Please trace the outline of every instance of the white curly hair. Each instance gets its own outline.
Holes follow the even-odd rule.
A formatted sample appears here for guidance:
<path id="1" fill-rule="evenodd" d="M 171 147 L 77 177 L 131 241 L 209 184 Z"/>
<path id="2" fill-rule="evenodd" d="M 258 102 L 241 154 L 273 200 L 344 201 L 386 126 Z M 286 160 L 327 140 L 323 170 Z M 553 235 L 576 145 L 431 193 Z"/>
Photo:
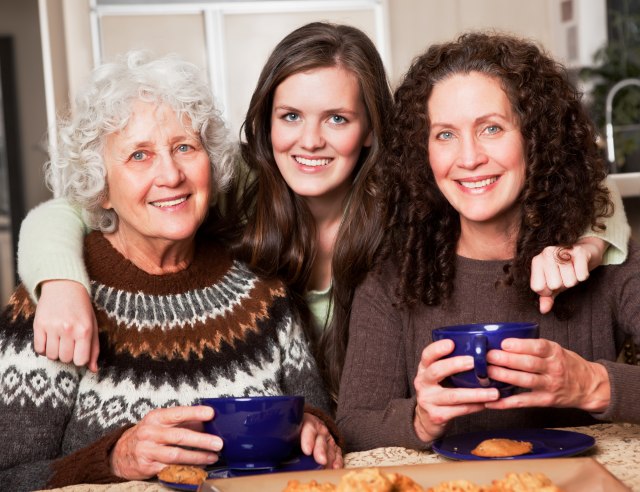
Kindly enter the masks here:
<path id="1" fill-rule="evenodd" d="M 103 64 L 94 70 L 89 81 L 78 94 L 72 115 L 59 121 L 57 145 L 50 148 L 50 160 L 45 165 L 46 182 L 56 197 L 63 197 L 82 210 L 84 220 L 89 227 L 109 233 L 117 229 L 118 219 L 114 210 L 105 210 L 101 206 L 108 193 L 103 155 L 105 137 L 124 128 L 127 124 L 136 100 L 169 105 L 179 117 L 188 117 L 192 128 L 199 136 L 209 156 L 212 169 L 212 197 L 217 197 L 225 188 L 233 176 L 236 165 L 237 145 L 230 143 L 226 126 L 214 103 L 208 83 L 201 69 L 175 55 L 157 56 L 148 51 L 133 50 L 123 55 L 113 62 Z"/>

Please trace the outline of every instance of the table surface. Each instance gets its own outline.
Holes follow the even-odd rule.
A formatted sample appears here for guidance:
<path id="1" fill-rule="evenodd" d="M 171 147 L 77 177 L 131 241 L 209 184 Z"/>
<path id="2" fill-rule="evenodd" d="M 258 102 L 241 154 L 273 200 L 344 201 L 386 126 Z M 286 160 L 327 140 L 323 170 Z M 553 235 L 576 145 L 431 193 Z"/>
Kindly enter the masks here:
<path id="1" fill-rule="evenodd" d="M 595 437 L 596 446 L 580 456 L 592 457 L 606 467 L 609 472 L 634 491 L 640 492 L 640 425 L 630 424 L 600 424 L 592 426 L 563 428 L 567 430 L 579 432 Z M 345 467 L 350 468 L 359 467 L 422 464 L 449 462 L 449 460 L 431 451 L 419 451 L 398 447 L 389 447 L 360 452 L 350 453 L 345 456 Z M 105 485 L 76 485 L 53 490 L 60 492 L 165 492 L 169 489 L 155 482 L 132 481 L 124 483 Z"/>

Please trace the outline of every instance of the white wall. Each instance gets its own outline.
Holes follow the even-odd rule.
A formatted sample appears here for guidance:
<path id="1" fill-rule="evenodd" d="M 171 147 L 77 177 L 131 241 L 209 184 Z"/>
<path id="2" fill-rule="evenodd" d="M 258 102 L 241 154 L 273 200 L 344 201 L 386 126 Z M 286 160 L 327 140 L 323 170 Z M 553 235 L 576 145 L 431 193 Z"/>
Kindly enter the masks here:
<path id="1" fill-rule="evenodd" d="M 37 0 L 0 0 L 0 35 L 13 37 L 13 41 L 18 120 L 20 143 L 19 148 L 22 164 L 22 189 L 17 191 L 22 194 L 26 210 L 51 196 L 42 181 L 42 166 L 46 158 L 43 143 L 46 132 L 46 115 Z M 0 305 L 4 305 L 13 289 L 13 263 L 14 253 L 10 235 L 4 231 L 0 236 Z"/>
<path id="2" fill-rule="evenodd" d="M 18 95 L 18 114 L 21 143 L 20 147 L 23 166 L 24 196 L 26 208 L 28 209 L 51 196 L 42 181 L 42 166 L 47 157 L 43 146 L 46 136 L 46 120 L 44 87 L 37 0 L 0 0 L 0 34 L 13 36 L 16 74 L 16 84 Z"/>

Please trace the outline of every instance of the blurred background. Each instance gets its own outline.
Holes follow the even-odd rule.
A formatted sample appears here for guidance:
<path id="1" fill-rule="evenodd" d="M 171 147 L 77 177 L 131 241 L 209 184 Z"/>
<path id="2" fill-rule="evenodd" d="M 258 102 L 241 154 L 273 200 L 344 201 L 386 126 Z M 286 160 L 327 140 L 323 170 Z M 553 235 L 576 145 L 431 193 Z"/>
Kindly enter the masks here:
<path id="1" fill-rule="evenodd" d="M 568 67 L 573 78 L 585 91 L 585 100 L 602 132 L 602 150 L 609 160 L 613 178 L 624 196 L 625 208 L 636 238 L 640 239 L 640 31 L 640 0 L 229 0 L 225 1 L 139 0 L 0 0 L 0 287 L 0 301 L 4 305 L 15 284 L 15 249 L 20 222 L 28 210 L 52 196 L 43 183 L 42 166 L 47 159 L 46 144 L 48 131 L 54 131 L 55 116 L 71 110 L 70 100 L 93 66 L 131 48 L 147 48 L 159 53 L 177 52 L 207 70 L 214 92 L 234 135 L 238 135 L 242 119 L 262 65 L 277 42 L 292 29 L 311 21 L 320 20 L 351 24 L 364 30 L 375 42 L 385 63 L 391 84 L 395 86 L 413 59 L 431 43 L 448 40 L 469 29 L 496 29 L 534 39 Z M 607 150 L 607 122 L 612 143 Z M 611 108 L 607 112 L 607 95 Z"/>

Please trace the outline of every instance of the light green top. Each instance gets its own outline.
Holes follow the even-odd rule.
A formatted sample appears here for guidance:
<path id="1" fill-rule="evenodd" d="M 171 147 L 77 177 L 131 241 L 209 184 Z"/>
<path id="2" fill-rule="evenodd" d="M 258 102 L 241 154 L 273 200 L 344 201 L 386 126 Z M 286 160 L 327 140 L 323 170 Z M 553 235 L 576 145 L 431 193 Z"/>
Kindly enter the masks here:
<path id="1" fill-rule="evenodd" d="M 312 327 L 315 332 L 316 337 L 319 338 L 327 325 L 332 314 L 331 303 L 331 285 L 324 290 L 316 290 L 306 291 L 305 298 L 310 311 L 312 319 Z"/>
<path id="2" fill-rule="evenodd" d="M 83 260 L 83 238 L 88 230 L 82 219 L 80 212 L 63 199 L 52 199 L 32 209 L 23 222 L 21 227 L 18 250 L 18 269 L 21 279 L 33 298 L 37 300 L 39 293 L 39 285 L 44 281 L 56 279 L 66 279 L 76 281 L 82 284 L 90 291 L 89 281 Z M 610 246 L 604 256 L 603 264 L 620 264 L 626 259 L 630 229 L 625 213 L 621 197 L 615 184 L 610 180 L 606 180 L 615 208 L 614 215 L 605 220 L 606 229 L 602 234 L 589 230 L 583 235 L 599 237 L 608 242 Z M 306 296 L 314 321 L 314 330 L 322 330 L 330 316 L 330 288 L 325 291 L 309 291 Z"/>

